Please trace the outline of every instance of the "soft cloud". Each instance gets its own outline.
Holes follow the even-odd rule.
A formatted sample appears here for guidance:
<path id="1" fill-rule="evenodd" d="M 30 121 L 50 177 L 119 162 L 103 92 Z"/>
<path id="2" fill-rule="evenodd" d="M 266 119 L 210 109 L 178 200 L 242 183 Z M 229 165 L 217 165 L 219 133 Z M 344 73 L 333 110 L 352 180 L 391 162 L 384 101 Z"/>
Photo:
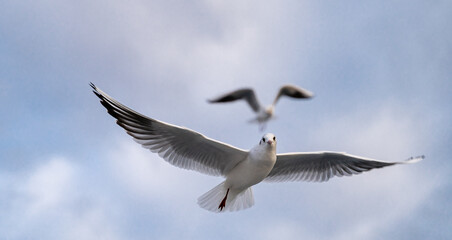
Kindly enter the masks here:
<path id="1" fill-rule="evenodd" d="M 67 197 L 71 195 L 70 193 L 74 186 L 74 167 L 67 161 L 63 158 L 56 157 L 50 160 L 44 165 L 37 168 L 33 173 L 29 175 L 24 184 L 17 190 L 29 199 L 29 208 L 23 210 L 32 216 L 38 215 L 43 212 L 53 208 L 68 200 Z"/>
<path id="2" fill-rule="evenodd" d="M 109 204 L 101 196 L 86 195 L 84 189 L 91 184 L 83 179 L 83 169 L 64 157 L 54 157 L 43 161 L 33 169 L 14 175 L 2 178 L 0 182 L 0 190 L 10 193 L 1 200 L 6 204 L 1 206 L 2 218 L 0 225 L 7 228 L 2 229 L 0 236 L 7 239 L 20 239 L 35 238 L 37 234 L 46 239 L 118 239 L 119 235 L 114 228 L 114 220 L 108 217 L 107 209 Z"/>
<path id="3" fill-rule="evenodd" d="M 324 121 L 312 131 L 310 139 L 315 141 L 315 145 L 342 151 L 354 151 L 349 153 L 357 155 L 367 154 L 369 158 L 384 159 L 396 161 L 400 161 L 410 157 L 425 154 L 417 150 L 424 144 L 424 137 L 429 137 L 420 135 L 419 133 L 428 134 L 422 130 L 428 122 L 424 119 L 420 119 L 417 112 L 412 112 L 410 108 L 405 108 L 393 101 L 389 103 L 377 104 L 369 104 L 366 106 L 359 104 L 357 108 L 343 113 L 337 113 Z"/>
<path id="4" fill-rule="evenodd" d="M 118 183 L 124 187 L 124 190 L 129 192 L 139 198 L 146 201 L 155 201 L 161 204 L 177 205 L 190 205 L 196 208 L 196 193 L 201 194 L 203 190 L 207 191 L 208 189 L 202 189 L 199 173 L 193 171 L 189 171 L 172 166 L 157 155 L 142 147 L 131 139 L 126 137 L 126 141 L 122 142 L 108 154 L 106 158 L 111 162 L 111 170 L 113 174 L 117 179 Z"/>
<path id="5" fill-rule="evenodd" d="M 306 227 L 301 225 L 297 222 L 293 221 L 278 219 L 272 219 L 271 223 L 263 226 L 257 234 L 257 238 L 265 240 L 280 239 L 290 240 L 303 239 L 320 239 L 318 235 L 312 235 Z"/>

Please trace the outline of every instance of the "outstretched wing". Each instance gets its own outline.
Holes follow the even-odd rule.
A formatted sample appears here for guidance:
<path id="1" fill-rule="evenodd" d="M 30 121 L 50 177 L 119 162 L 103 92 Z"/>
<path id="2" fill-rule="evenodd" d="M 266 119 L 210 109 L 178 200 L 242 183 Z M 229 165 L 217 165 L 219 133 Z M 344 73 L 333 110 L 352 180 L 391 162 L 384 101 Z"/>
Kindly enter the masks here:
<path id="1" fill-rule="evenodd" d="M 341 177 L 344 176 L 348 176 L 371 170 L 376 168 L 380 168 L 397 164 L 410 163 L 422 160 L 424 156 L 415 157 L 403 162 L 383 162 L 371 159 L 350 155 L 345 153 L 329 152 L 310 152 L 306 153 L 297 153 L 277 154 L 277 160 L 272 170 L 265 180 L 268 181 L 315 181 L 319 182 L 326 181 L 335 176 Z"/>
<path id="2" fill-rule="evenodd" d="M 277 95 L 274 100 L 273 105 L 275 105 L 278 101 L 281 96 L 287 96 L 293 98 L 297 98 L 301 99 L 305 98 L 309 98 L 313 97 L 313 94 L 307 90 L 303 89 L 293 85 L 285 85 L 281 87 Z"/>
<path id="3" fill-rule="evenodd" d="M 238 100 L 243 99 L 247 101 L 250 106 L 254 111 L 254 112 L 258 112 L 260 110 L 261 106 L 257 100 L 257 99 L 253 90 L 248 88 L 243 88 L 245 89 L 240 89 L 223 95 L 215 99 L 209 100 L 207 102 L 214 103 L 229 102 Z"/>
<path id="4" fill-rule="evenodd" d="M 126 130 L 127 133 L 133 137 L 135 141 L 151 151 L 159 154 L 159 156 L 173 165 L 183 168 L 197 171 L 211 175 L 217 176 L 221 175 L 225 176 L 232 168 L 247 157 L 248 152 L 229 145 L 206 137 L 192 130 L 162 122 L 145 116 L 123 105 L 109 96 L 91 83 L 94 92 L 100 99 L 101 104 L 105 107 L 110 115 L 117 119 L 117 124 Z"/>

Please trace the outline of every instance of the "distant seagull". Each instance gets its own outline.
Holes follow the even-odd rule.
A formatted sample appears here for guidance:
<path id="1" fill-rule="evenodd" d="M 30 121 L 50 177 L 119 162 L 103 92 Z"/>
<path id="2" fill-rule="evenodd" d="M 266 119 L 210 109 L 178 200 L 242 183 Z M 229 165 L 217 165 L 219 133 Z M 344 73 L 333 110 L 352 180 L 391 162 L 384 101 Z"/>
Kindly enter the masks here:
<path id="1" fill-rule="evenodd" d="M 293 85 L 283 85 L 279 90 L 277 95 L 274 100 L 272 104 L 266 107 L 263 106 L 259 103 L 253 90 L 249 88 L 240 89 L 223 95 L 215 99 L 208 100 L 208 102 L 213 103 L 218 103 L 229 102 L 238 100 L 243 99 L 247 101 L 250 106 L 257 115 L 254 119 L 250 120 L 250 122 L 257 122 L 260 126 L 261 131 L 265 129 L 266 122 L 270 120 L 274 115 L 274 108 L 280 97 L 287 96 L 292 98 L 305 99 L 313 97 L 312 93 L 306 90 Z"/>
<path id="2" fill-rule="evenodd" d="M 169 163 L 178 167 L 193 170 L 210 175 L 223 177 L 227 179 L 197 199 L 199 205 L 203 208 L 213 212 L 234 211 L 245 209 L 255 205 L 251 186 L 263 181 L 326 181 L 334 176 L 349 176 L 373 169 L 399 164 L 411 163 L 422 160 L 424 156 L 415 157 L 403 162 L 383 162 L 342 153 L 332 152 L 316 152 L 276 154 L 276 137 L 270 133 L 265 134 L 260 140 L 258 145 L 247 151 L 206 137 L 201 134 L 186 128 L 173 125 L 147 117 L 123 105 L 109 96 L 91 83 L 94 92 L 100 99 L 101 104 L 105 107 L 110 115 L 117 119 L 117 124 L 125 129 L 127 133 L 133 137 L 135 141 L 152 152 L 156 153 Z"/>

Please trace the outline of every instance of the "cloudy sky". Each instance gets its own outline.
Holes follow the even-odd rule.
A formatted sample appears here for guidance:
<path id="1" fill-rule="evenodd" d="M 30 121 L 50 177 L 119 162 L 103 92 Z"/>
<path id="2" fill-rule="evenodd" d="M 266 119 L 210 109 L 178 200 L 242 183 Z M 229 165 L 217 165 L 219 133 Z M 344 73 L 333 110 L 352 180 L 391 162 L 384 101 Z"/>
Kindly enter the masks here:
<path id="1" fill-rule="evenodd" d="M 452 2 L 447 0 L 427 1 L 246 1 L 78 1 L 21 1 L 0 1 L 0 239 L 314 239 L 452 239 L 451 177 L 452 133 Z M 427 158 L 419 163 L 376 170 L 353 177 L 335 178 L 325 183 L 262 183 L 253 187 L 256 204 L 250 209 L 236 213 L 214 214 L 198 207 L 195 199 L 223 180 L 173 167 L 134 142 L 105 111 L 91 91 L 88 82 L 93 82 L 104 91 L 130 107 L 156 119 L 190 128 L 208 136 L 244 149 L 254 147 L 262 135 L 257 126 L 246 122 L 254 116 L 245 103 L 209 105 L 207 99 L 240 87 L 254 87 L 261 103 L 270 103 L 282 84 L 293 83 L 315 93 L 315 98 L 308 101 L 281 100 L 276 110 L 277 119 L 269 123 L 267 129 L 278 137 L 278 152 L 332 150 L 390 161 L 397 161 L 424 154 Z"/>

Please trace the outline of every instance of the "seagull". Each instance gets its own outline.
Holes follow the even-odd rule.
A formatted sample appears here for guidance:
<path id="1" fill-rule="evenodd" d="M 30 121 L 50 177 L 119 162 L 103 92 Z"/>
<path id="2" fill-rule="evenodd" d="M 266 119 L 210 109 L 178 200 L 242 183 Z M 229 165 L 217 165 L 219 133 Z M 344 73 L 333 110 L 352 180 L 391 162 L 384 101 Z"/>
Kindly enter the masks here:
<path id="1" fill-rule="evenodd" d="M 203 208 L 212 212 L 236 211 L 248 208 L 254 205 L 252 186 L 263 181 L 273 182 L 294 181 L 309 181 L 324 182 L 335 176 L 339 177 L 352 175 L 378 168 L 401 164 L 413 163 L 422 160 L 425 156 L 412 157 L 405 161 L 397 162 L 385 162 L 338 152 L 303 152 L 276 154 L 277 141 L 275 135 L 271 133 L 264 134 L 259 143 L 248 151 L 233 146 L 207 137 L 190 129 L 163 122 L 143 115 L 118 102 L 91 83 L 95 95 L 99 98 L 102 105 L 106 108 L 108 113 L 116 119 L 116 123 L 124 129 L 135 141 L 159 156 L 174 166 L 214 176 L 222 176 L 225 180 L 198 198 L 198 205 Z"/>
<path id="2" fill-rule="evenodd" d="M 250 120 L 250 122 L 256 122 L 260 125 L 260 129 L 262 132 L 265 128 L 267 122 L 274 117 L 274 108 L 280 97 L 285 96 L 292 97 L 290 98 L 305 99 L 312 98 L 313 94 L 307 90 L 298 87 L 293 85 L 283 85 L 279 90 L 272 104 L 266 107 L 262 106 L 258 101 L 255 94 L 253 89 L 247 88 L 239 89 L 223 95 L 214 99 L 207 100 L 211 103 L 218 103 L 229 102 L 238 100 L 243 99 L 247 101 L 249 105 L 256 114 L 257 116 L 253 119 Z"/>

